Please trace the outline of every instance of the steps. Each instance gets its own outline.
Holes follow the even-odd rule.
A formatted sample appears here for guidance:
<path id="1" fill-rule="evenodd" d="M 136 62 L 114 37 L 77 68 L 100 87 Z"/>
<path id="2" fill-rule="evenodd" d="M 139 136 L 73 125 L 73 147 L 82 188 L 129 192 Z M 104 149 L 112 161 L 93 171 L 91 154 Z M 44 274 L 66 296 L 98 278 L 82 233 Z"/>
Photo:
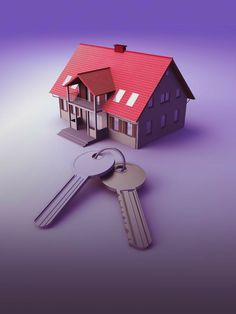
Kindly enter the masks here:
<path id="1" fill-rule="evenodd" d="M 83 147 L 84 147 L 97 141 L 93 138 L 87 135 L 87 133 L 85 129 L 79 130 L 75 130 L 71 128 L 67 128 L 62 130 L 57 134 L 60 136 L 77 144 Z"/>

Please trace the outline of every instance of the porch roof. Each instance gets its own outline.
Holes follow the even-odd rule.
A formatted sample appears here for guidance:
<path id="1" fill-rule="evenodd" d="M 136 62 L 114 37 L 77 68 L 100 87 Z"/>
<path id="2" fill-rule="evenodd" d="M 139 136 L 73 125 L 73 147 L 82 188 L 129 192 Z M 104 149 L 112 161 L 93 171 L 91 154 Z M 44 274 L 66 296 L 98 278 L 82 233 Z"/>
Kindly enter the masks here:
<path id="1" fill-rule="evenodd" d="M 112 76 L 111 72 L 110 67 L 106 67 L 106 68 L 95 69 L 95 70 L 84 72 L 79 73 L 70 80 L 65 86 L 70 86 L 75 84 L 79 82 L 79 80 L 88 88 L 94 96 L 96 96 L 107 93 L 115 91 L 115 87 Z"/>

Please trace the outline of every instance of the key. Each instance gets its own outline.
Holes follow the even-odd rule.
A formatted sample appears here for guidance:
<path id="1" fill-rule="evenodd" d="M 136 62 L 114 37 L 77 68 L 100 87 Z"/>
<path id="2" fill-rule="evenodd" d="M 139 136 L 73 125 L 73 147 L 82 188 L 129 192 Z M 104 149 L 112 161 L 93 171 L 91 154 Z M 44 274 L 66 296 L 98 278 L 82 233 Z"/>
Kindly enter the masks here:
<path id="1" fill-rule="evenodd" d="M 77 157 L 74 162 L 74 168 L 75 172 L 73 175 L 63 187 L 49 203 L 38 216 L 35 220 L 35 223 L 38 227 L 43 228 L 49 226 L 54 220 L 60 212 L 64 209 L 66 205 L 71 199 L 83 186 L 89 178 L 97 176 L 101 176 L 106 174 L 114 169 L 115 160 L 111 154 L 107 153 L 103 153 L 99 155 L 95 160 L 94 156 L 98 153 L 93 151 L 91 152 L 87 152 Z"/>
<path id="2" fill-rule="evenodd" d="M 122 215 L 125 229 L 127 233 L 128 241 L 129 245 L 135 248 L 140 249 L 144 249 L 150 246 L 152 241 L 148 227 L 141 205 L 138 195 L 137 190 L 140 186 L 142 186 L 145 180 L 145 174 L 142 168 L 134 164 L 126 163 L 126 170 L 120 172 L 118 168 L 122 169 L 122 165 L 120 163 L 114 172 L 108 175 L 101 178 L 104 185 L 109 189 L 117 193 L 121 208 Z"/>

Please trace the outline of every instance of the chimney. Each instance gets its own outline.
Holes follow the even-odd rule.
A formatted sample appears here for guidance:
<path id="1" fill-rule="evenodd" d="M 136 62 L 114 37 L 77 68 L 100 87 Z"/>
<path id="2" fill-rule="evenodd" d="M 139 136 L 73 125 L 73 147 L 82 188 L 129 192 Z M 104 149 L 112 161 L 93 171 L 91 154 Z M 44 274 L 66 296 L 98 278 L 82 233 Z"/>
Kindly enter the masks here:
<path id="1" fill-rule="evenodd" d="M 127 45 L 118 44 L 114 44 L 114 50 L 115 52 L 124 53 L 126 50 Z"/>

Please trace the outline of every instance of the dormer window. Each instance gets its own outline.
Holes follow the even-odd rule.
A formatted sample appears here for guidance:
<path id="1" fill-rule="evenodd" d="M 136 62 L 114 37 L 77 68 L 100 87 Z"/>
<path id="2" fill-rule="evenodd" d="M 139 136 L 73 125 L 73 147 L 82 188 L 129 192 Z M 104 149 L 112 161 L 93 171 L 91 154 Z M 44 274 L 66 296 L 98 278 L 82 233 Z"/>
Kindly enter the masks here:
<path id="1" fill-rule="evenodd" d="M 132 93 L 128 100 L 126 104 L 128 106 L 133 107 L 133 106 L 135 102 L 139 96 L 139 94 L 137 93 Z"/>
<path id="2" fill-rule="evenodd" d="M 113 101 L 119 103 L 124 95 L 126 91 L 122 89 L 119 89 L 114 98 L 113 97 Z"/>
<path id="3" fill-rule="evenodd" d="M 67 75 L 63 83 L 62 82 L 62 86 L 65 86 L 72 78 L 72 76 L 71 75 Z"/>

